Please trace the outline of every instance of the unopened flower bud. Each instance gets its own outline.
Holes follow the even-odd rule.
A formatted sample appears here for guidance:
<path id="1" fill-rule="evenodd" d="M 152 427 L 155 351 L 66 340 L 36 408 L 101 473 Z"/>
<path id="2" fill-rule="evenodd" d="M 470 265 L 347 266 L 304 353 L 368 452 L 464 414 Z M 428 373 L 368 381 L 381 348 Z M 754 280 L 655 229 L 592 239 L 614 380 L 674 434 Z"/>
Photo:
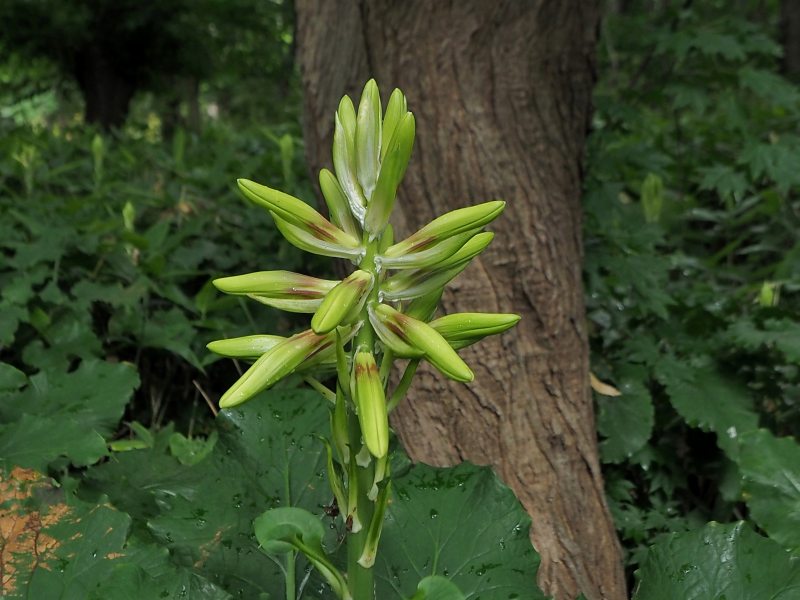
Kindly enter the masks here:
<path id="1" fill-rule="evenodd" d="M 243 403 L 262 391 L 269 388 L 281 379 L 296 370 L 306 361 L 310 361 L 323 351 L 332 347 L 335 339 L 333 333 L 322 336 L 317 335 L 312 331 L 308 330 L 297 334 L 277 344 L 264 354 L 241 376 L 221 398 L 219 403 L 221 408 L 229 408 Z"/>
<path id="2" fill-rule="evenodd" d="M 382 127 L 382 115 L 381 102 L 378 87 L 374 79 L 370 79 L 366 84 L 363 90 L 358 109 L 356 127 L 355 147 L 356 153 L 356 169 L 357 177 L 368 205 L 377 181 L 380 154 Z"/>
<path id="3" fill-rule="evenodd" d="M 451 211 L 435 219 L 412 235 L 401 242 L 389 248 L 385 253 L 385 257 L 397 257 L 401 255 L 426 249 L 442 240 L 467 231 L 480 228 L 497 218 L 504 211 L 505 201 L 491 201 L 477 205 Z"/>
<path id="4" fill-rule="evenodd" d="M 344 321 L 346 317 L 362 306 L 372 286 L 373 280 L 373 275 L 367 271 L 357 270 L 343 280 L 326 295 L 311 321 L 311 327 L 318 334 L 326 333 L 331 331 Z"/>
<path id="5" fill-rule="evenodd" d="M 271 335 L 252 335 L 247 336 L 214 341 L 207 344 L 207 348 L 216 354 L 230 358 L 249 359 L 256 359 L 287 338 L 281 336 Z"/>
<path id="6" fill-rule="evenodd" d="M 248 274 L 217 279 L 212 282 L 216 288 L 225 293 L 239 295 L 246 295 L 264 304 L 292 312 L 315 312 L 326 294 L 337 285 L 337 281 L 320 279 L 287 271 L 262 271 Z"/>
<path id="7" fill-rule="evenodd" d="M 446 376 L 457 381 L 468 382 L 473 380 L 474 374 L 443 337 L 434 329 L 427 324 L 402 313 L 385 304 L 381 304 L 374 308 L 374 313 L 379 321 L 388 327 L 409 345 L 424 352 L 425 358 Z"/>
<path id="8" fill-rule="evenodd" d="M 412 251 L 396 256 L 389 256 L 384 253 L 376 257 L 376 261 L 384 268 L 393 269 L 414 269 L 432 267 L 447 259 L 459 250 L 469 240 L 476 234 L 477 230 L 472 230 L 443 239 L 422 249 Z M 389 250 L 397 246 L 389 247 Z"/>
<path id="9" fill-rule="evenodd" d="M 385 395 L 375 358 L 371 352 L 358 351 L 356 355 L 353 369 L 354 387 L 354 399 L 358 412 L 358 417 L 362 435 L 364 442 L 372 455 L 378 458 L 385 456 L 388 450 L 389 429 Z"/>
<path id="10" fill-rule="evenodd" d="M 428 324 L 440 333 L 445 340 L 456 349 L 462 348 L 478 341 L 488 336 L 501 333 L 511 328 L 522 318 L 515 314 L 473 313 L 455 313 L 438 318 Z"/>
<path id="11" fill-rule="evenodd" d="M 343 230 L 353 236 L 359 238 L 361 234 L 360 229 L 353 218 L 348 201 L 339 183 L 333 173 L 326 169 L 321 169 L 319 176 L 320 188 L 327 205 L 331 220 Z"/>

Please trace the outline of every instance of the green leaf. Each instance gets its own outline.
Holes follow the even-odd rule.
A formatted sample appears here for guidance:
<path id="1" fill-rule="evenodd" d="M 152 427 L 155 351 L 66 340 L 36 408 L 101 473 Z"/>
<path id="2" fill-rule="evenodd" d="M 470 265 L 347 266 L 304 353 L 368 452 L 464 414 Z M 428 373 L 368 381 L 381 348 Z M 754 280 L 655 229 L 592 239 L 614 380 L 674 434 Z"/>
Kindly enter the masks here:
<path id="1" fill-rule="evenodd" d="M 741 437 L 739 465 L 743 478 L 743 495 L 750 511 L 750 516 L 772 539 L 795 552 L 800 550 L 800 445 L 791 437 L 777 438 L 769 431 L 761 429 Z"/>
<path id="2" fill-rule="evenodd" d="M 738 453 L 738 437 L 747 432 L 755 430 L 758 425 L 758 415 L 754 410 L 749 391 L 731 378 L 727 378 L 706 366 L 691 367 L 674 359 L 665 358 L 656 368 L 657 378 L 665 386 L 672 405 L 688 424 L 717 434 L 718 446 L 734 460 Z"/>
<path id="3" fill-rule="evenodd" d="M 440 575 L 450 580 L 469 598 L 515 598 L 535 599 L 545 597 L 534 585 L 539 559 L 529 540 L 530 520 L 513 494 L 488 467 L 479 467 L 465 463 L 452 468 L 436 468 L 418 463 L 393 481 L 394 498 L 389 505 L 376 563 L 377 595 L 380 599 L 409 598 L 420 579 L 428 575 Z"/>
<path id="4" fill-rule="evenodd" d="M 87 490 L 106 491 L 114 504 L 147 524 L 148 531 L 169 548 L 178 563 L 206 576 L 235 596 L 256 597 L 264 592 L 282 598 L 284 566 L 263 555 L 252 535 L 252 521 L 266 510 L 290 506 L 306 509 L 324 526 L 323 507 L 333 500 L 326 479 L 327 451 L 312 434 L 328 430 L 329 412 L 326 402 L 312 391 L 272 390 L 237 410 L 222 411 L 217 421 L 221 435 L 212 453 L 201 463 L 186 467 L 167 454 L 157 439 L 155 449 L 116 454 L 106 463 L 93 469 Z M 469 598 L 494 597 L 544 598 L 538 591 L 531 595 L 539 559 L 528 538 L 529 518 L 507 487 L 488 469 L 466 464 L 450 470 L 418 465 L 406 470 L 407 460 L 401 454 L 395 459 L 393 493 L 375 567 L 379 598 L 409 598 L 423 576 L 438 574 L 452 580 Z M 344 530 L 341 520 L 325 525 L 322 546 L 331 550 Z M 319 576 L 313 574 L 307 592 L 326 599 L 332 593 Z M 304 557 L 296 557 L 298 583 L 310 567 Z M 336 555 L 332 563 L 343 564 L 343 555 Z"/>
<path id="5" fill-rule="evenodd" d="M 107 454 L 105 438 L 112 435 L 139 380 L 137 373 L 130 365 L 86 360 L 72 373 L 38 373 L 30 378 L 26 387 L 18 392 L 0 392 L 0 416 L 5 422 L 0 428 L 0 455 L 4 464 L 17 465 L 44 470 L 51 461 L 63 456 L 79 466 L 92 464 Z M 20 381 L 18 371 L 13 377 L 16 386 Z"/>
<path id="6" fill-rule="evenodd" d="M 450 581 L 447 578 L 439 576 L 429 576 L 422 579 L 418 584 L 417 593 L 409 600 L 465 600 L 464 594 Z"/>
<path id="7" fill-rule="evenodd" d="M 644 384 L 647 372 L 644 368 L 630 367 L 622 371 L 617 381 L 621 395 L 616 397 L 596 396 L 598 407 L 597 425 L 599 433 L 605 438 L 599 445 L 603 462 L 616 463 L 624 461 L 644 446 L 650 438 L 654 422 L 654 408 L 650 394 Z"/>
<path id="8" fill-rule="evenodd" d="M 167 550 L 129 537 L 130 517 L 102 502 L 94 505 L 79 501 L 54 488 L 47 478 L 33 471 L 18 468 L 0 478 L 2 518 L 23 523 L 25 527 L 4 528 L 4 541 L 0 554 L 6 569 L 3 584 L 3 597 L 32 600 L 55 598 L 63 600 L 131 600 L 145 598 L 216 600 L 227 600 L 232 597 L 197 574 L 172 564 Z"/>
<path id="9" fill-rule="evenodd" d="M 290 552 L 297 549 L 290 540 L 298 539 L 305 543 L 316 547 L 320 545 L 325 533 L 324 528 L 319 518 L 305 509 L 294 507 L 281 507 L 266 511 L 254 521 L 255 534 L 262 549 L 269 554 L 280 554 Z"/>
<path id="10" fill-rule="evenodd" d="M 333 589 L 337 597 L 350 600 L 347 582 L 342 574 L 328 559 L 322 545 L 325 529 L 318 517 L 304 509 L 296 507 L 280 507 L 266 511 L 254 521 L 255 534 L 263 551 L 268 554 L 285 554 L 296 550 L 303 553 L 308 560 Z M 294 560 L 294 556 L 289 556 L 287 560 Z"/>
<path id="11" fill-rule="evenodd" d="M 212 451 L 218 439 L 218 433 L 216 430 L 211 433 L 207 439 L 199 438 L 187 438 L 182 434 L 178 432 L 172 434 L 169 439 L 170 452 L 174 456 L 184 465 L 192 465 L 197 464 L 206 458 Z"/>
<path id="12" fill-rule="evenodd" d="M 760 328 L 752 320 L 739 320 L 734 322 L 728 330 L 728 334 L 733 341 L 749 349 L 757 349 L 762 346 L 775 349 L 784 354 L 790 362 L 800 362 L 800 323 L 787 318 L 788 319 L 767 319 Z"/>
<path id="13" fill-rule="evenodd" d="M 24 386 L 27 382 L 27 378 L 23 372 L 8 364 L 0 362 L 0 392 L 14 392 Z"/>
<path id="14" fill-rule="evenodd" d="M 727 165 L 716 165 L 709 167 L 704 167 L 697 170 L 702 176 L 699 186 L 701 190 L 714 190 L 718 192 L 721 197 L 726 198 L 733 195 L 738 201 L 748 189 L 748 184 L 746 179 L 743 175 Z"/>
<path id="15" fill-rule="evenodd" d="M 712 522 L 701 530 L 668 535 L 650 549 L 643 566 L 637 573 L 638 583 L 633 600 L 706 600 L 710 599 L 741 600 L 767 599 L 774 600 L 792 600 L 800 595 L 800 558 L 792 557 L 777 544 L 756 534 L 743 522 L 725 525 Z"/>
<path id="16" fill-rule="evenodd" d="M 240 408 L 221 411 L 217 419 L 219 438 L 213 450 L 202 462 L 184 467 L 157 441 L 154 449 L 127 452 L 113 455 L 109 462 L 93 469 L 88 488 L 109 494 L 112 503 L 146 524 L 150 534 L 167 547 L 180 565 L 194 568 L 236 597 L 257 598 L 261 594 L 283 598 L 285 558 L 276 563 L 262 553 L 253 535 L 253 520 L 270 508 L 293 506 L 301 507 L 323 517 L 322 506 L 330 504 L 332 497 L 326 479 L 326 449 L 311 433 L 327 431 L 329 418 L 326 403 L 315 391 L 284 389 L 264 393 Z M 325 525 L 326 547 L 336 547 L 336 531 Z M 308 562 L 297 556 L 297 585 L 304 577 Z M 324 585 L 322 580 L 311 578 L 315 585 Z"/>

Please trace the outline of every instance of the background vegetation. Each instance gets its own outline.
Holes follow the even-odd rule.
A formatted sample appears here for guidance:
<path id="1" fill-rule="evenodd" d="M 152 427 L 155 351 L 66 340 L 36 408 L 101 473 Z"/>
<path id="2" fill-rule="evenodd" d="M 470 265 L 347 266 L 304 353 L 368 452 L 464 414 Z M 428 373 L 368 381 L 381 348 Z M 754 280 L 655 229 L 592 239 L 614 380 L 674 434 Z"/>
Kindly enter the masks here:
<path id="1" fill-rule="evenodd" d="M 138 590 L 139 597 L 248 598 L 277 593 L 248 530 L 274 485 L 247 479 L 264 467 L 256 449 L 282 430 L 286 395 L 302 406 L 314 406 L 314 397 L 288 384 L 268 397 L 249 425 L 228 414 L 215 423 L 210 405 L 234 378 L 237 365 L 218 361 L 203 348 L 208 341 L 257 331 L 289 333 L 297 325 L 274 311 L 218 295 L 208 282 L 219 275 L 274 267 L 325 275 L 328 262 L 313 263 L 282 241 L 265 215 L 244 205 L 232 187 L 237 176 L 248 175 L 315 202 L 302 157 L 300 94 L 292 65 L 292 8 L 283 2 L 161 1 L 152 12 L 102 0 L 89 3 L 10 0 L 0 6 L 0 454 L 4 468 L 2 518 L 12 522 L 44 499 L 39 528 L 45 540 L 17 535 L 3 540 L 3 587 L 36 598 L 58 589 L 67 597 L 113 598 L 120 589 Z M 598 49 L 599 69 L 585 190 L 585 276 L 594 374 L 613 388 L 597 387 L 598 427 L 607 491 L 624 549 L 631 586 L 641 577 L 640 598 L 682 598 L 681 582 L 697 577 L 737 589 L 735 578 L 758 572 L 757 585 L 798 589 L 800 538 L 800 305 L 800 88 L 782 70 L 777 3 L 717 2 L 620 2 L 607 5 Z M 69 540 L 76 530 L 97 541 L 93 554 L 128 556 L 124 567 L 108 561 L 76 566 L 76 548 L 60 547 L 61 569 L 46 570 L 27 558 L 48 538 Z M 727 546 L 752 554 L 763 564 L 740 563 L 735 573 L 705 572 L 716 559 L 701 556 L 702 540 L 721 554 Z M 305 444 L 319 414 L 310 409 L 293 440 Z M 278 470 L 295 459 L 289 446 L 271 459 Z M 110 50 L 121 40 L 131 49 L 118 57 Z M 511 531 L 526 522 L 511 509 Z M 303 476 L 308 483 L 322 470 L 321 462 Z M 310 578 L 309 595 L 325 593 Z M 75 518 L 56 519 L 59 505 Z M 385 581 L 401 581 L 388 565 Z"/>

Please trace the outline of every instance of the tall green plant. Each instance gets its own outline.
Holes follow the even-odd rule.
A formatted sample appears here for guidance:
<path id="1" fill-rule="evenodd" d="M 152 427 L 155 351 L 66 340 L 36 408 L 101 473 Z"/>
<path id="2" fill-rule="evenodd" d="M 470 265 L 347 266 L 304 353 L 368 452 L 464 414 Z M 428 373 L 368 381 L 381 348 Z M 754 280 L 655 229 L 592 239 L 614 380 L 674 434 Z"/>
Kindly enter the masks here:
<path id="1" fill-rule="evenodd" d="M 416 124 L 402 91 L 395 89 L 383 114 L 378 86 L 373 79 L 366 84 L 357 110 L 346 95 L 336 111 L 333 156 L 335 174 L 323 168 L 319 182 L 332 222 L 295 197 L 245 179 L 238 182 L 243 195 L 269 211 L 282 235 L 292 244 L 314 254 L 348 259 L 358 268 L 339 282 L 283 271 L 265 271 L 218 279 L 213 283 L 224 293 L 247 296 L 264 304 L 291 312 L 312 313 L 311 328 L 288 338 L 262 334 L 212 342 L 208 348 L 227 357 L 256 360 L 221 398 L 220 407 L 229 408 L 242 404 L 291 373 L 306 373 L 306 380 L 330 402 L 330 437 L 324 441 L 328 450 L 327 473 L 336 506 L 344 522 L 347 541 L 347 571 L 343 574 L 322 549 L 323 527 L 318 518 L 300 507 L 282 507 L 269 510 L 255 520 L 255 533 L 263 550 L 270 554 L 303 553 L 342 599 L 369 600 L 375 597 L 373 569 L 391 488 L 388 415 L 403 400 L 420 361 L 427 360 L 447 377 L 464 383 L 473 380 L 473 373 L 455 351 L 490 335 L 508 330 L 520 319 L 514 314 L 457 313 L 433 319 L 444 286 L 457 275 L 488 245 L 494 235 L 482 229 L 502 213 L 505 202 L 495 201 L 452 211 L 438 218 L 404 240 L 395 244 L 389 220 L 398 190 L 412 152 Z M 435 593 L 460 598 L 447 580 L 433 577 L 422 582 L 414 599 Z M 327 364 L 337 372 L 335 391 L 308 374 Z M 409 359 L 393 390 L 389 373 L 398 359 Z M 287 598 L 294 598 L 293 576 L 287 577 Z"/>

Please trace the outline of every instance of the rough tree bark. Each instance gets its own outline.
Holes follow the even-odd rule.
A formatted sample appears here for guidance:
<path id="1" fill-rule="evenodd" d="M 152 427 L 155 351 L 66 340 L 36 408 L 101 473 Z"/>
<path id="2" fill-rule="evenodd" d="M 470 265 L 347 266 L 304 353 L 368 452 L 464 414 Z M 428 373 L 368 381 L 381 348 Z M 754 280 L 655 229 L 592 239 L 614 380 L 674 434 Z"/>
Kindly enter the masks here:
<path id="1" fill-rule="evenodd" d="M 785 74 L 794 80 L 800 80 L 800 3 L 795 0 L 782 0 L 781 5 L 780 28 L 780 36 L 783 47 L 783 70 Z"/>
<path id="2" fill-rule="evenodd" d="M 538 583 L 557 598 L 572 598 L 581 590 L 590 600 L 626 597 L 620 550 L 604 496 L 588 377 L 589 370 L 581 272 L 581 162 L 590 109 L 595 35 L 599 16 L 596 2 L 576 0 L 553 1 L 419 0 L 297 0 L 298 54 L 305 94 L 307 154 L 314 172 L 329 164 L 333 113 L 343 92 L 356 98 L 366 80 L 374 75 L 386 96 L 395 85 L 405 91 L 417 119 L 417 143 L 398 203 L 402 214 L 394 224 L 399 236 L 409 233 L 443 211 L 498 197 L 509 202 L 505 213 L 492 227 L 498 234 L 489 250 L 444 295 L 445 312 L 477 310 L 520 313 L 524 318 L 514 332 L 462 352 L 476 372 L 476 383 L 466 386 L 449 382 L 427 370 L 417 380 L 412 399 L 396 413 L 393 424 L 413 459 L 444 466 L 464 460 L 493 465 L 518 496 L 533 518 L 532 539 L 542 558 Z"/>

